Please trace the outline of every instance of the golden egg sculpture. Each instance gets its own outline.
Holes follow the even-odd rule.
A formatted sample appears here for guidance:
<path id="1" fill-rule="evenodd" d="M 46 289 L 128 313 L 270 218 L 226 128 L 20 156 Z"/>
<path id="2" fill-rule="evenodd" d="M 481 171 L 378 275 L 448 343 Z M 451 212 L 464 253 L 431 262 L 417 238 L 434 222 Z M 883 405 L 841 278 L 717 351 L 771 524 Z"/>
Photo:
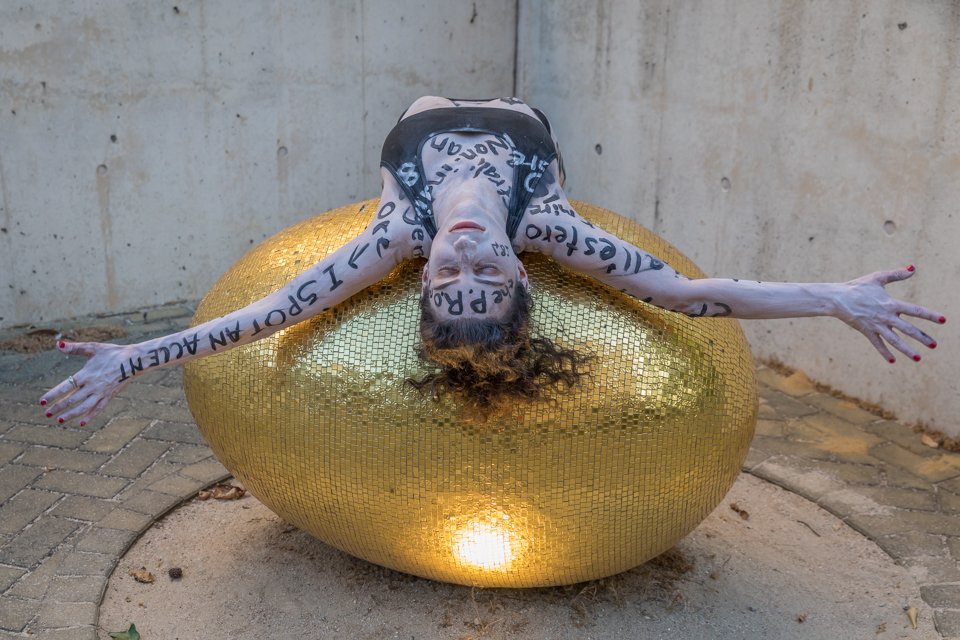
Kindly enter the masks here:
<path id="1" fill-rule="evenodd" d="M 546 257 L 523 254 L 536 304 L 534 323 L 542 334 L 595 356 L 590 381 L 555 401 L 517 407 L 511 415 L 485 423 L 460 414 L 454 399 L 425 399 L 403 382 L 424 372 L 415 355 L 418 333 L 421 260 L 403 264 L 385 279 L 326 313 L 263 340 L 186 364 L 183 374 L 187 398 L 199 428 L 218 458 L 256 497 L 285 520 L 349 554 L 389 568 L 440 581 L 489 587 L 529 587 L 576 583 L 622 572 L 664 552 L 699 524 L 722 499 L 738 475 L 753 435 L 758 410 L 753 358 L 737 320 L 719 318 L 692 318 L 655 308 L 563 268 Z M 379 201 L 371 200 L 318 215 L 271 237 L 231 267 L 204 298 L 193 320 L 194 325 L 236 310 L 275 290 L 363 230 Z M 696 279 L 705 275 L 676 249 L 640 225 L 596 206 L 572 203 L 585 219 L 664 259 L 683 274 Z"/>

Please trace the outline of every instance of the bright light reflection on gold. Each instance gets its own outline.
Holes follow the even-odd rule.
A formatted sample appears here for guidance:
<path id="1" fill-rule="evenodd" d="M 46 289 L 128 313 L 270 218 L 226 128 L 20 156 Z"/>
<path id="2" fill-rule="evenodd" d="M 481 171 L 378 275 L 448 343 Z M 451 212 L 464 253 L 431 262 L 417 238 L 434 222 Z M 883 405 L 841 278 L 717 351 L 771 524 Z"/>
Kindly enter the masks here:
<path id="1" fill-rule="evenodd" d="M 486 424 L 464 418 L 449 397 L 437 403 L 417 396 L 403 381 L 424 374 L 417 360 L 421 260 L 405 263 L 384 280 L 324 314 L 260 341 L 190 363 L 183 368 L 186 394 L 198 426 L 221 462 L 259 499 L 287 521 L 345 552 L 390 568 L 438 580 L 491 587 L 523 587 L 568 584 L 599 578 L 629 569 L 662 552 L 694 528 L 719 503 L 736 478 L 749 447 L 758 414 L 753 359 L 737 321 L 723 318 L 690 318 L 651 307 L 567 270 L 541 255 L 522 254 L 537 304 L 532 320 L 544 335 L 594 356 L 591 381 L 551 403 L 542 401 Z M 281 232 L 251 251 L 227 272 L 205 297 L 193 319 L 194 325 L 223 315 L 270 294 L 364 229 L 379 203 L 374 199 L 322 214 Z M 592 223 L 658 256 L 688 277 L 705 277 L 689 259 L 651 232 L 611 212 L 574 201 L 576 210 Z"/>
<path id="2" fill-rule="evenodd" d="M 495 524 L 474 521 L 469 523 L 455 534 L 453 547 L 456 556 L 462 563 L 488 570 L 507 568 L 514 558 L 514 541 L 508 530 Z"/>

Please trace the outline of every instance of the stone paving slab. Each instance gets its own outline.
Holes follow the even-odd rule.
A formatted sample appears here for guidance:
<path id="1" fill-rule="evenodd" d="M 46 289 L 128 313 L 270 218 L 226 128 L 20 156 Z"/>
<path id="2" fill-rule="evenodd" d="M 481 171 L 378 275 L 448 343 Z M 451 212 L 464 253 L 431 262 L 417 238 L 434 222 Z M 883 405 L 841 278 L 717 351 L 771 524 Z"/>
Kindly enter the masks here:
<path id="1" fill-rule="evenodd" d="M 78 369 L 81 362 L 53 351 L 31 356 L 0 351 L 0 637 L 62 638 L 68 640 L 96 638 L 98 610 L 104 587 L 117 562 L 142 531 L 168 511 L 228 475 L 201 438 L 188 410 L 178 369 L 161 371 L 134 381 L 110 406 L 110 413 L 82 429 L 54 426 L 35 403 L 44 390 Z M 761 397 L 760 422 L 743 469 L 819 504 L 871 539 L 913 574 L 927 603 L 936 609 L 934 622 L 943 637 L 960 637 L 960 456 L 924 446 L 909 428 L 861 409 L 857 405 L 819 391 L 801 372 L 785 377 L 759 365 L 757 372 Z M 89 324 L 123 324 L 131 336 L 117 342 L 129 343 L 175 331 L 187 325 L 195 307 L 183 305 L 85 321 Z M 50 329 L 84 326 L 81 319 Z M 0 332 L 0 341 L 17 332 Z"/>

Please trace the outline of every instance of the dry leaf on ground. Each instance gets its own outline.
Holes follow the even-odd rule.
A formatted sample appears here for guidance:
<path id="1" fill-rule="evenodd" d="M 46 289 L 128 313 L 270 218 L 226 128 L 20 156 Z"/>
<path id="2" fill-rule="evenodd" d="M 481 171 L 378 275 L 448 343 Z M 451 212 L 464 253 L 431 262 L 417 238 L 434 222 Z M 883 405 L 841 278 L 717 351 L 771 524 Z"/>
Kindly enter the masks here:
<path id="1" fill-rule="evenodd" d="M 879 626 L 876 631 L 876 635 L 877 634 L 885 633 L 887 631 L 886 626 L 886 622 L 882 622 Z"/>
<path id="2" fill-rule="evenodd" d="M 923 434 L 921 437 L 922 444 L 931 448 L 938 449 L 940 446 L 940 442 L 939 442 L 927 434 Z"/>
<path id="3" fill-rule="evenodd" d="M 242 498 L 246 492 L 242 487 L 232 485 L 228 483 L 221 483 L 216 486 L 213 493 L 213 498 L 221 500 L 234 500 Z"/>
<path id="4" fill-rule="evenodd" d="M 803 613 L 798 615 L 798 622 L 802 623 L 803 622 L 804 622 L 807 615 L 806 613 Z"/>
<path id="5" fill-rule="evenodd" d="M 143 583 L 153 583 L 155 579 L 154 575 L 148 571 L 144 567 L 140 570 L 134 570 L 129 572 L 128 575 L 133 576 L 136 581 Z"/>
<path id="6" fill-rule="evenodd" d="M 132 622 L 127 631 L 117 632 L 108 632 L 108 635 L 115 640 L 140 640 L 140 635 Z"/>
<path id="7" fill-rule="evenodd" d="M 911 622 L 913 629 L 917 629 L 917 611 L 915 607 L 911 606 L 906 610 L 906 614 L 907 614 Z"/>
<path id="8" fill-rule="evenodd" d="M 213 492 L 209 491 L 200 491 L 197 496 L 199 500 L 206 500 L 210 498 L 213 494 Z"/>

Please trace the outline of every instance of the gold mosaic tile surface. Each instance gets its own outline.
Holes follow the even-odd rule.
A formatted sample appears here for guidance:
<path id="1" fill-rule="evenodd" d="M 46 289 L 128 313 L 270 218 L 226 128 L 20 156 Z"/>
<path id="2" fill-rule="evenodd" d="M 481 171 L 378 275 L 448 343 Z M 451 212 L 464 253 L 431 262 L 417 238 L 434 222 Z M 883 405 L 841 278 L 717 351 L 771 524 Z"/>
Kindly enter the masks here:
<path id="1" fill-rule="evenodd" d="M 542 334 L 596 356 L 591 381 L 557 401 L 518 408 L 511 416 L 484 425 L 462 419 L 453 400 L 432 401 L 403 385 L 405 379 L 422 373 L 414 353 L 418 334 L 419 262 L 405 263 L 386 279 L 325 314 L 256 343 L 190 363 L 183 368 L 186 393 L 197 424 L 220 460 L 254 495 L 283 518 L 343 551 L 384 566 L 441 581 L 496 587 L 526 587 L 574 583 L 622 572 L 663 552 L 698 525 L 731 488 L 749 448 L 758 414 L 753 358 L 738 322 L 722 318 L 691 318 L 657 309 L 567 270 L 538 255 L 523 254 L 537 308 L 533 319 Z M 275 290 L 365 228 L 377 199 L 327 212 L 277 234 L 239 260 L 206 295 L 194 319 L 194 325 L 233 311 Z M 695 279 L 705 275 L 675 248 L 642 227 L 611 212 L 575 201 L 576 210 L 591 222 L 656 255 Z"/>

